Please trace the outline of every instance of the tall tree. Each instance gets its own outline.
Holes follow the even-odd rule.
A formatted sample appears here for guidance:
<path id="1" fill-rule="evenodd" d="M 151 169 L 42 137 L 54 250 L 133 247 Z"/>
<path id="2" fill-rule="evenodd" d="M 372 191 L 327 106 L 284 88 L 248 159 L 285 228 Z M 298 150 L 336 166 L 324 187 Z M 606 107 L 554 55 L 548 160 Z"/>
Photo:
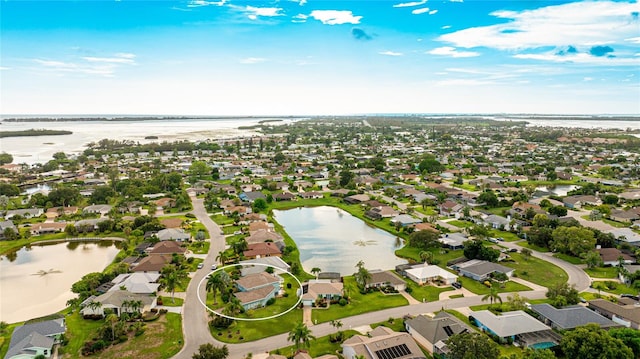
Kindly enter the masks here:
<path id="1" fill-rule="evenodd" d="M 192 359 L 226 359 L 229 354 L 228 348 L 225 344 L 221 347 L 216 347 L 209 343 L 201 344 L 197 352 L 192 355 Z"/>
<path id="2" fill-rule="evenodd" d="M 588 324 L 588 325 L 575 328 L 575 329 L 566 333 L 560 341 L 560 346 L 566 358 L 595 359 L 630 359 L 634 358 L 633 350 L 626 346 L 622 340 L 613 337 L 606 331 L 602 329 L 596 324 Z"/>
<path id="3" fill-rule="evenodd" d="M 287 340 L 293 342 L 297 350 L 301 347 L 309 348 L 312 340 L 315 340 L 315 338 L 312 334 L 311 330 L 302 322 L 298 322 L 292 329 L 289 333 Z"/>
<path id="4" fill-rule="evenodd" d="M 212 292 L 213 296 L 214 304 L 217 304 L 216 294 L 218 291 L 221 295 L 225 290 L 226 291 L 230 284 L 231 284 L 231 280 L 228 274 L 225 271 L 221 270 L 215 274 L 209 277 L 206 284 L 206 291 Z"/>
<path id="5" fill-rule="evenodd" d="M 467 332 L 465 333 L 452 335 L 446 342 L 449 349 L 447 356 L 448 359 L 494 359 L 499 357 L 500 351 L 498 345 L 487 336 L 476 332 Z"/>
<path id="6" fill-rule="evenodd" d="M 494 302 L 499 301 L 502 305 L 502 299 L 499 295 L 499 293 L 498 289 L 492 286 L 489 293 L 482 297 L 482 301 L 490 300 L 490 306 L 493 306 Z"/>
<path id="7" fill-rule="evenodd" d="M 357 270 L 354 274 L 354 278 L 358 286 L 361 290 L 364 290 L 367 284 L 371 279 L 371 275 L 369 271 L 364 267 L 364 263 L 361 259 L 356 265 Z"/>
<path id="8" fill-rule="evenodd" d="M 183 270 L 178 268 L 174 265 L 169 264 L 162 268 L 162 276 L 160 282 L 164 287 L 165 290 L 171 293 L 172 300 L 175 304 L 175 290 L 182 281 L 187 278 L 187 273 Z"/>

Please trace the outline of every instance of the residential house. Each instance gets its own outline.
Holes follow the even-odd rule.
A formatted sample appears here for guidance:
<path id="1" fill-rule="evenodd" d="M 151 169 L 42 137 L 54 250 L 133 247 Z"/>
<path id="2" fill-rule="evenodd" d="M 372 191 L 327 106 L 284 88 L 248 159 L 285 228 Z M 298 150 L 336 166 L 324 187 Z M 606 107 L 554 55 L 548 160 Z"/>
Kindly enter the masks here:
<path id="1" fill-rule="evenodd" d="M 311 280 L 307 283 L 303 283 L 302 293 L 302 302 L 304 306 L 311 306 L 318 300 L 337 300 L 341 298 L 343 294 L 343 283 L 339 282 L 332 282 L 331 280 L 320 279 L 316 280 Z"/>
<path id="2" fill-rule="evenodd" d="M 494 273 L 504 273 L 508 278 L 512 276 L 515 270 L 512 268 L 495 263 L 482 260 L 475 259 L 453 265 L 454 270 L 458 270 L 460 275 L 468 277 L 478 281 L 485 281 Z"/>
<path id="3" fill-rule="evenodd" d="M 629 275 L 634 274 L 640 271 L 640 265 L 623 265 L 623 267 L 626 271 L 626 273 L 631 274 Z M 622 272 L 619 274 L 619 278 L 621 282 L 626 284 L 627 285 L 632 285 L 631 280 L 630 282 L 631 277 L 624 275 L 626 274 Z"/>
<path id="4" fill-rule="evenodd" d="M 276 244 L 272 242 L 263 242 L 259 243 L 254 243 L 248 244 L 248 249 L 242 253 L 248 259 L 275 256 L 279 257 L 283 254 Z"/>
<path id="5" fill-rule="evenodd" d="M 187 251 L 185 247 L 182 247 L 180 243 L 175 241 L 167 240 L 169 241 L 162 241 L 157 243 L 151 247 L 147 248 L 145 251 L 151 255 L 170 255 L 174 254 L 184 255 Z"/>
<path id="6" fill-rule="evenodd" d="M 81 315 L 104 315 L 104 309 L 110 309 L 119 317 L 123 311 L 131 313 L 135 311 L 126 304 L 132 301 L 141 301 L 142 307 L 138 310 L 141 312 L 146 312 L 156 307 L 157 303 L 157 297 L 148 295 L 132 293 L 125 290 L 118 289 L 113 291 L 109 291 L 96 297 L 92 298 L 89 302 L 93 301 L 101 304 L 102 305 L 96 309 L 89 305 L 84 306 L 81 310 Z"/>
<path id="7" fill-rule="evenodd" d="M 344 198 L 344 202 L 348 204 L 360 204 L 369 200 L 370 199 L 369 195 L 365 194 L 358 194 L 350 196 Z"/>
<path id="8" fill-rule="evenodd" d="M 32 359 L 42 354 L 46 358 L 50 358 L 53 353 L 53 349 L 54 345 L 60 342 L 62 336 L 66 330 L 64 318 L 55 319 L 37 322 L 29 323 L 16 327 L 13 331 L 6 355 L 4 359 Z"/>
<path id="9" fill-rule="evenodd" d="M 103 204 L 99 204 L 97 205 L 92 205 L 88 206 L 83 209 L 83 213 L 88 213 L 99 214 L 102 216 L 106 215 L 111 211 L 112 207 L 111 205 Z"/>
<path id="10" fill-rule="evenodd" d="M 432 354 L 446 355 L 448 349 L 445 342 L 453 335 L 473 332 L 471 328 L 451 314 L 441 311 L 433 317 L 422 315 L 409 319 L 405 321 L 405 329 L 419 345 L 423 347 Z"/>
<path id="11" fill-rule="evenodd" d="M 41 208 L 32 208 L 28 209 L 19 209 L 9 210 L 5 212 L 4 217 L 4 218 L 8 220 L 15 216 L 20 216 L 27 219 L 38 217 L 44 214 L 44 210 Z"/>
<path id="12" fill-rule="evenodd" d="M 373 220 L 378 220 L 384 218 L 389 218 L 397 216 L 399 213 L 391 207 L 384 205 L 386 206 L 375 207 L 368 210 L 364 213 L 364 216 L 369 218 Z"/>
<path id="13" fill-rule="evenodd" d="M 573 195 L 575 196 L 570 196 L 563 198 L 563 203 L 565 207 L 578 209 L 585 205 L 599 206 L 603 202 L 598 198 L 592 195 Z"/>
<path id="14" fill-rule="evenodd" d="M 45 234 L 60 233 L 64 231 L 68 223 L 66 222 L 46 222 L 42 223 L 33 223 L 29 229 L 32 235 L 40 235 Z"/>
<path id="15" fill-rule="evenodd" d="M 245 310 L 247 310 L 264 307 L 270 299 L 274 298 L 280 289 L 280 281 L 277 277 L 265 272 L 259 272 L 261 273 L 250 274 L 237 280 L 235 283 L 239 291 L 234 293 L 234 296 L 238 299 Z"/>
<path id="16" fill-rule="evenodd" d="M 160 223 L 163 225 L 167 228 L 179 228 L 183 225 L 183 220 L 180 218 L 165 218 L 160 220 Z"/>
<path id="17" fill-rule="evenodd" d="M 616 239 L 619 243 L 626 243 L 633 246 L 640 247 L 640 235 L 629 228 L 614 228 L 616 229 L 607 230 L 604 232 L 613 234 Z"/>
<path id="18" fill-rule="evenodd" d="M 464 208 L 464 206 L 463 205 L 453 201 L 449 200 L 447 200 L 439 205 L 438 208 L 441 215 L 446 216 L 452 217 L 459 218 L 462 216 L 462 212 Z"/>
<path id="19" fill-rule="evenodd" d="M 374 270 L 370 270 L 371 279 L 367 282 L 366 287 L 368 288 L 372 287 L 374 288 L 390 286 L 399 291 L 404 291 L 406 288 L 406 282 L 391 272 L 390 271 Z"/>
<path id="20" fill-rule="evenodd" d="M 341 346 L 344 358 L 349 359 L 363 358 L 366 359 L 425 359 L 425 355 L 408 333 L 396 332 L 384 326 L 380 326 L 369 332 L 369 336 L 356 335 L 344 341 Z"/>
<path id="21" fill-rule="evenodd" d="M 154 204 L 158 207 L 166 209 L 175 207 L 176 204 L 176 200 L 172 198 L 168 197 L 164 197 L 154 201 Z"/>
<path id="22" fill-rule="evenodd" d="M 323 193 L 321 192 L 314 191 L 311 191 L 307 192 L 302 192 L 298 193 L 299 196 L 304 199 L 318 199 L 323 198 Z"/>
<path id="23" fill-rule="evenodd" d="M 268 241 L 275 242 L 281 242 L 285 240 L 279 233 L 269 230 L 255 230 L 247 237 L 245 239 L 248 244 L 260 243 Z M 258 221 L 253 223 L 259 223 Z"/>
<path id="24" fill-rule="evenodd" d="M 449 233 L 443 234 L 438 239 L 440 243 L 442 243 L 443 247 L 449 248 L 454 250 L 458 249 L 462 249 L 464 246 L 464 242 L 469 239 L 463 234 L 458 232 Z"/>
<path id="25" fill-rule="evenodd" d="M 161 275 L 157 273 L 147 273 L 137 272 L 135 273 L 128 273 L 120 274 L 110 282 L 113 286 L 108 290 L 111 291 L 123 289 L 132 293 L 150 295 L 157 292 L 160 285 L 157 282 Z"/>
<path id="26" fill-rule="evenodd" d="M 261 192 L 257 192 L 251 191 L 249 192 L 243 192 L 238 195 L 238 196 L 242 201 L 247 202 L 253 203 L 256 199 L 262 199 L 266 200 L 266 196 Z"/>
<path id="27" fill-rule="evenodd" d="M 626 211 L 622 210 L 612 209 L 610 214 L 609 217 L 610 219 L 618 222 L 627 223 L 631 223 L 636 220 L 640 219 L 640 216 L 636 213 L 635 212 L 630 210 Z"/>
<path id="28" fill-rule="evenodd" d="M 496 315 L 488 310 L 473 311 L 469 316 L 471 321 L 476 323 L 481 330 L 496 336 L 503 342 L 513 341 L 524 347 L 528 347 L 540 343 L 545 343 L 551 345 L 558 345 L 560 336 L 554 332 L 550 327 L 537 320 L 523 311 L 515 311 L 505 312 L 500 315 Z"/>
<path id="29" fill-rule="evenodd" d="M 624 264 L 632 264 L 636 259 L 616 248 L 601 248 L 596 250 L 600 255 L 602 259 L 604 265 L 609 265 L 614 266 L 618 266 L 621 258 Z"/>
<path id="30" fill-rule="evenodd" d="M 158 254 L 154 255 L 151 255 L 144 257 L 138 262 L 131 266 L 131 272 L 160 273 L 163 267 L 168 264 L 172 262 L 172 256 L 168 254 Z"/>
<path id="31" fill-rule="evenodd" d="M 640 305 L 638 302 L 627 304 L 621 299 L 622 305 L 610 302 L 610 301 L 602 299 L 595 299 L 588 302 L 588 308 L 589 308 L 618 324 L 635 329 L 640 329 Z"/>
<path id="32" fill-rule="evenodd" d="M 398 224 L 402 227 L 406 227 L 414 225 L 422 222 L 422 221 L 416 218 L 409 215 L 403 214 L 394 217 L 389 221 L 394 225 Z"/>
<path id="33" fill-rule="evenodd" d="M 167 228 L 159 231 L 156 235 L 160 241 L 190 241 L 191 237 L 190 233 L 186 232 L 182 229 L 178 228 Z"/>
<path id="34" fill-rule="evenodd" d="M 597 324 L 603 328 L 607 328 L 614 327 L 619 325 L 599 314 L 583 306 L 578 305 L 561 308 L 556 308 L 547 303 L 532 305 L 530 309 L 537 315 L 539 320 L 545 324 L 550 326 L 554 329 L 563 330 L 567 330 L 592 323 Z"/>
<path id="35" fill-rule="evenodd" d="M 109 219 L 105 217 L 101 217 L 103 218 L 91 219 L 85 219 L 77 221 L 76 221 L 74 225 L 77 231 L 81 233 L 90 232 L 94 231 L 98 229 L 98 223 L 105 221 L 108 221 Z"/>
<path id="36" fill-rule="evenodd" d="M 0 239 L 5 239 L 5 235 L 4 234 L 5 230 L 9 229 L 13 231 L 15 234 L 19 234 L 19 232 L 17 228 L 11 220 L 8 220 L 4 221 L 0 221 Z"/>
<path id="37" fill-rule="evenodd" d="M 450 284 L 457 281 L 458 276 L 450 272 L 435 265 L 429 265 L 425 263 L 423 264 L 417 264 L 408 269 L 404 269 L 404 272 L 408 278 L 421 285 L 440 282 L 446 284 Z"/>
<path id="38" fill-rule="evenodd" d="M 264 272 L 266 268 L 270 267 L 274 268 L 274 274 L 281 274 L 290 271 L 290 266 L 279 257 L 272 256 L 274 257 L 266 257 L 258 258 L 247 260 L 240 261 L 239 264 L 242 265 L 241 271 L 241 275 L 244 276 L 257 273 Z"/>
<path id="39" fill-rule="evenodd" d="M 278 193 L 273 195 L 273 199 L 276 201 L 291 201 L 296 199 L 297 197 L 293 194 L 289 192 L 285 192 L 281 193 Z"/>
<path id="40" fill-rule="evenodd" d="M 484 218 L 483 222 L 488 225 L 495 229 L 504 230 L 510 230 L 510 218 L 506 218 L 498 215 L 492 214 Z"/>

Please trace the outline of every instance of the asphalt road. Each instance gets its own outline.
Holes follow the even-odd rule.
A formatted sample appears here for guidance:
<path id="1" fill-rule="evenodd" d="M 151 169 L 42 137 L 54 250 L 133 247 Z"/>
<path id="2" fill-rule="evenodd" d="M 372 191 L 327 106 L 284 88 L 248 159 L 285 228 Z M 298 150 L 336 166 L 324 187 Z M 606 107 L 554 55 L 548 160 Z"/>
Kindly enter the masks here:
<path id="1" fill-rule="evenodd" d="M 224 343 L 217 342 L 211 335 L 208 326 L 208 313 L 199 301 L 197 295 L 198 285 L 203 278 L 211 272 L 211 266 L 217 262 L 216 258 L 225 245 L 225 239 L 219 226 L 211 220 L 203 204 L 203 200 L 194 197 L 190 197 L 194 208 L 192 212 L 196 217 L 205 227 L 209 233 L 211 243 L 210 248 L 202 269 L 197 270 L 186 291 L 186 295 L 182 311 L 182 325 L 183 329 L 184 345 L 181 351 L 173 357 L 176 359 L 190 359 L 202 343 L 212 343 L 217 346 L 222 346 Z M 206 297 L 204 286 L 200 289 L 202 298 Z"/>

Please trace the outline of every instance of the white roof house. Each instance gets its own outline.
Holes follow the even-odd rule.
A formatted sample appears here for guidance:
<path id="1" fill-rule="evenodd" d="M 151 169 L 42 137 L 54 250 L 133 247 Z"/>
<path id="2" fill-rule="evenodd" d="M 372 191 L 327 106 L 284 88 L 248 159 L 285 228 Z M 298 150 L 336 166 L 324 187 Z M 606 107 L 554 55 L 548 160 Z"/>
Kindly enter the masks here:
<path id="1" fill-rule="evenodd" d="M 437 280 L 441 280 L 448 284 L 455 282 L 457 280 L 458 276 L 435 265 L 422 264 L 414 267 L 410 269 L 405 270 L 407 276 L 415 282 L 421 285 L 428 282 L 432 282 Z"/>

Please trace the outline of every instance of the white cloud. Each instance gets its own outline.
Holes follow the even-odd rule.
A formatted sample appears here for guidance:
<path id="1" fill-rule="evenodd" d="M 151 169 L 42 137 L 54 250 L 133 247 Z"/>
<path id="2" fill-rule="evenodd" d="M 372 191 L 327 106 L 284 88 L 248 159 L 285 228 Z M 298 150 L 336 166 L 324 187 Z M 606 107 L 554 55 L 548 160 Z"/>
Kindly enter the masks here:
<path id="1" fill-rule="evenodd" d="M 423 5 L 427 2 L 427 0 L 423 0 L 421 1 L 409 2 L 405 3 L 401 3 L 393 5 L 394 8 L 411 7 Z"/>
<path id="2" fill-rule="evenodd" d="M 442 29 L 447 29 L 451 28 L 451 25 L 445 25 L 440 28 Z"/>
<path id="3" fill-rule="evenodd" d="M 359 24 L 363 16 L 354 16 L 352 11 L 344 10 L 313 10 L 310 14 L 311 17 L 325 24 L 329 25 L 352 24 Z"/>
<path id="4" fill-rule="evenodd" d="M 132 59 L 134 58 L 118 57 L 82 57 L 83 60 L 90 62 L 116 63 L 121 64 L 133 64 L 136 62 Z"/>
<path id="5" fill-rule="evenodd" d="M 458 51 L 456 48 L 448 46 L 436 48 L 427 52 L 428 54 L 444 56 L 450 56 L 456 58 L 460 58 L 475 57 L 480 55 L 480 53 L 471 51 Z"/>
<path id="6" fill-rule="evenodd" d="M 433 15 L 437 13 L 439 11 L 437 10 L 431 10 L 430 12 L 429 10 L 429 15 Z"/>
<path id="7" fill-rule="evenodd" d="M 306 21 L 309 16 L 304 14 L 299 14 L 292 17 L 292 22 L 298 23 L 302 23 L 306 22 Z"/>
<path id="8" fill-rule="evenodd" d="M 307 0 L 288 0 L 292 2 L 298 3 L 298 5 L 303 6 L 307 3 Z"/>
<path id="9" fill-rule="evenodd" d="M 583 81 L 588 82 L 588 81 L 592 81 L 594 79 L 591 77 L 585 77 L 584 76 Z"/>
<path id="10" fill-rule="evenodd" d="M 387 51 L 383 51 L 378 53 L 381 55 L 392 56 L 403 56 L 403 53 L 399 52 Z"/>
<path id="11" fill-rule="evenodd" d="M 45 70 L 60 74 L 65 73 L 75 73 L 82 74 L 99 75 L 107 77 L 113 77 L 117 65 L 112 63 L 88 64 L 79 64 L 71 62 L 66 62 L 51 60 L 34 59 L 33 61 L 41 65 Z"/>
<path id="12" fill-rule="evenodd" d="M 517 11 L 497 11 L 490 14 L 498 18 L 510 20 L 493 25 L 468 28 L 440 36 L 437 40 L 451 43 L 458 47 L 470 48 L 475 47 L 489 47 L 504 50 L 513 50 L 551 46 L 585 46 L 589 43 L 602 43 L 611 41 L 620 42 L 630 37 L 637 36 L 638 22 L 631 14 L 640 10 L 639 4 L 635 3 L 604 1 L 588 1 L 543 7 L 531 10 Z"/>
<path id="13" fill-rule="evenodd" d="M 282 8 L 260 8 L 251 6 L 247 6 L 244 10 L 249 18 L 249 19 L 254 20 L 261 16 L 264 17 L 268 17 L 283 16 L 282 12 L 281 14 Z"/>
<path id="14" fill-rule="evenodd" d="M 481 80 L 473 79 L 446 79 L 448 80 L 437 81 L 435 85 L 442 86 L 481 86 L 493 84 L 496 82 L 490 81 Z"/>
<path id="15" fill-rule="evenodd" d="M 634 37 L 632 38 L 628 38 L 624 40 L 630 42 L 634 43 L 639 44 L 640 44 L 640 37 Z"/>
<path id="16" fill-rule="evenodd" d="M 187 7 L 192 7 L 213 6 L 223 6 L 227 1 L 228 0 L 213 1 L 197 0 L 193 0 L 187 4 Z"/>
<path id="17" fill-rule="evenodd" d="M 450 0 L 450 2 L 455 2 L 462 3 L 465 1 L 461 0 Z"/>
<path id="18" fill-rule="evenodd" d="M 240 60 L 240 63 L 245 64 L 254 64 L 261 63 L 266 61 L 268 60 L 264 58 L 252 57 L 248 57 L 250 58 L 245 58 Z"/>
<path id="19" fill-rule="evenodd" d="M 428 8 L 420 8 L 412 10 L 412 14 L 417 15 L 429 12 L 430 9 Z"/>
<path id="20" fill-rule="evenodd" d="M 545 52 L 547 53 L 529 54 L 519 54 L 513 55 L 514 58 L 547 61 L 562 63 L 578 63 L 587 64 L 610 65 L 619 65 L 640 66 L 640 59 L 617 57 L 595 56 L 585 53 L 568 54 L 563 55 L 553 52 Z"/>
<path id="21" fill-rule="evenodd" d="M 4 71 L 12 69 L 9 67 L 0 66 L 0 71 Z"/>

